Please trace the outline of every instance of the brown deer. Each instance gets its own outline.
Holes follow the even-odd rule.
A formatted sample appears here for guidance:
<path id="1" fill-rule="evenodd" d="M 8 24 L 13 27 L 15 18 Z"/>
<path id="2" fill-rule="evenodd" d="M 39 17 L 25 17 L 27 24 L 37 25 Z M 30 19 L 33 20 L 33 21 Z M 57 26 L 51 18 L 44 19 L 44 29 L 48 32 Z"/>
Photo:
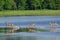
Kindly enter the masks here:
<path id="1" fill-rule="evenodd" d="M 56 32 L 56 30 L 55 26 L 57 26 L 57 23 L 53 22 L 48 25 L 52 26 L 53 27 L 49 29 L 51 33 L 52 32 Z"/>
<path id="2" fill-rule="evenodd" d="M 34 32 L 37 31 L 31 28 L 37 24 L 28 24 L 29 28 L 29 32 Z"/>
<path id="3" fill-rule="evenodd" d="M 13 26 L 15 25 L 7 22 L 6 21 L 6 26 L 11 27 L 14 29 L 8 30 L 7 29 L 7 33 L 11 33 L 14 32 L 14 31 L 19 29 L 19 27 L 17 26 Z"/>

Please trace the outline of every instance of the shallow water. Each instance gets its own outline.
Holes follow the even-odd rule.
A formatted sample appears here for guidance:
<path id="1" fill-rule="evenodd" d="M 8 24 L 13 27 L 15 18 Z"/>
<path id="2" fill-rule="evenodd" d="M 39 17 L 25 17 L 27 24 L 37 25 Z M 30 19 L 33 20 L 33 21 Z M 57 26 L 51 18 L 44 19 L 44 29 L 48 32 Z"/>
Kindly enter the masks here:
<path id="1" fill-rule="evenodd" d="M 8 34 L 2 35 L 4 34 L 0 35 L 0 39 L 3 40 L 59 40 L 60 38 L 60 37 L 55 34 L 57 33 L 53 33 L 49 32 L 51 33 L 47 32 L 43 32 L 45 33 L 41 32 L 31 33 L 25 32 L 22 32 L 18 33 L 14 33 Z"/>
<path id="2" fill-rule="evenodd" d="M 36 28 L 45 27 L 50 27 L 49 24 L 51 22 L 55 22 L 59 25 L 57 26 L 60 27 L 60 16 L 18 16 L 16 17 L 0 17 L 0 26 L 4 26 L 3 27 L 7 25 L 5 25 L 6 23 L 5 22 L 13 23 L 14 25 L 24 27 L 29 27 L 26 25 L 33 23 L 37 25 L 35 26 Z M 35 33 L 31 32 L 33 33 L 29 32 L 24 32 L 16 33 L 12 33 L 8 34 L 0 33 L 0 40 L 60 40 L 60 28 L 56 28 L 56 31 L 58 32 L 33 32 Z"/>

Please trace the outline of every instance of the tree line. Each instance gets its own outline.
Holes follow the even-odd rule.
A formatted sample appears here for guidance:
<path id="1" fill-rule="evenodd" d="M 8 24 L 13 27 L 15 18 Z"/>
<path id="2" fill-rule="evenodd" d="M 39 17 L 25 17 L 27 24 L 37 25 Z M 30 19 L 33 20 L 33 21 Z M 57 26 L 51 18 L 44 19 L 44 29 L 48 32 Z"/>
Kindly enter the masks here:
<path id="1" fill-rule="evenodd" d="M 60 8 L 60 0 L 0 0 L 0 10 L 35 10 L 46 9 L 59 10 Z"/>

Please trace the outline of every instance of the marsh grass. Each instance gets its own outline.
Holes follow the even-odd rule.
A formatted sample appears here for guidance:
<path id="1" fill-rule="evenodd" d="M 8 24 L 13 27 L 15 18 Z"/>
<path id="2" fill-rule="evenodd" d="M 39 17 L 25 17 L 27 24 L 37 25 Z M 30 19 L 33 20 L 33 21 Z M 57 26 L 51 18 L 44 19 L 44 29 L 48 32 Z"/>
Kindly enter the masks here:
<path id="1" fill-rule="evenodd" d="M 60 10 L 3 10 L 5 11 L 0 11 L 0 16 L 60 16 Z"/>

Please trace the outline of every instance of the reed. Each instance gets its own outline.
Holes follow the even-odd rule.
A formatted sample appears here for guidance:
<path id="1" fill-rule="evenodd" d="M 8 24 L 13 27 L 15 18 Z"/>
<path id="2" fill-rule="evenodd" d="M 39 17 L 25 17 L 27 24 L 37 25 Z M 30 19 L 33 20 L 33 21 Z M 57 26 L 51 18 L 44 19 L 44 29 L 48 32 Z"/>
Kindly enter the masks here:
<path id="1" fill-rule="evenodd" d="M 60 16 L 60 10 L 3 10 L 5 11 L 0 11 L 0 17 L 3 16 L 3 17 L 8 16 Z"/>

